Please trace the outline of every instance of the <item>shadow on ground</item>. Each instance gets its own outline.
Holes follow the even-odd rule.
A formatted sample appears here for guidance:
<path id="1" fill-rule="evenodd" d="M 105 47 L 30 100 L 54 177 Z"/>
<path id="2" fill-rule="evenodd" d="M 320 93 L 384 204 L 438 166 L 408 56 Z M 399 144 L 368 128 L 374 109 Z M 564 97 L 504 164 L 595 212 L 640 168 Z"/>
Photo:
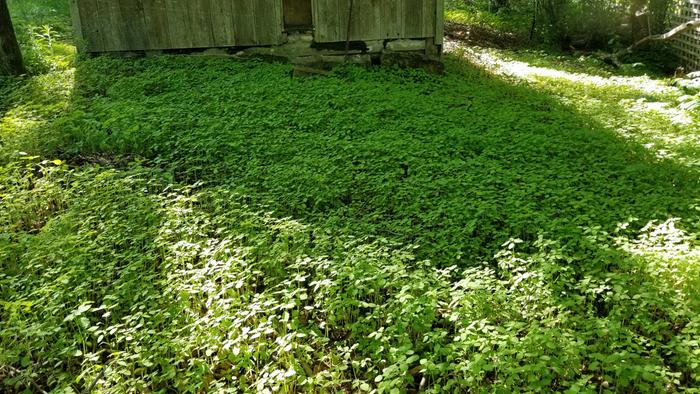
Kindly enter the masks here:
<path id="1" fill-rule="evenodd" d="M 163 352 L 184 364 L 139 359 L 144 388 L 155 378 L 167 387 L 175 380 L 168 374 L 187 369 L 193 380 L 204 385 L 249 371 L 251 379 L 262 379 L 266 372 L 291 367 L 308 376 L 334 370 L 308 364 L 328 351 L 342 361 L 341 345 L 360 344 L 347 357 L 387 361 L 351 368 L 358 379 L 389 389 L 396 387 L 418 389 L 422 384 L 474 388 L 495 384 L 505 388 L 562 389 L 580 385 L 659 388 L 692 385 L 698 371 L 684 362 L 693 358 L 692 335 L 697 326 L 694 270 L 685 259 L 679 263 L 629 252 L 619 242 L 633 242 L 673 217 L 681 238 L 678 243 L 694 249 L 698 230 L 699 173 L 672 161 L 661 159 L 546 94 L 523 86 L 514 86 L 464 64 L 450 63 L 446 76 L 432 76 L 419 71 L 342 67 L 324 78 L 292 79 L 287 65 L 192 57 L 117 59 L 102 57 L 79 62 L 70 104 L 43 128 L 23 128 L 24 134 L 3 134 L 4 149 L 62 158 L 70 163 L 122 167 L 135 160 L 163 178 L 159 184 L 189 185 L 202 192 L 195 197 L 159 195 L 158 231 L 135 243 L 105 247 L 104 251 L 124 247 L 135 257 L 155 241 L 169 246 L 159 254 L 174 265 L 146 268 L 169 278 L 177 303 L 172 313 L 190 325 Z M 296 312 L 298 332 L 318 334 L 300 341 L 314 350 L 290 360 L 269 356 L 270 364 L 240 365 L 228 361 L 235 349 L 213 346 L 209 355 L 197 353 L 211 345 L 246 339 L 248 331 L 232 339 L 225 333 L 244 329 L 229 322 L 249 318 L 259 324 L 268 316 L 276 336 L 286 336 L 285 305 Z M 292 273 L 313 284 L 332 277 L 332 283 L 320 290 L 296 282 Z M 128 205 L 113 207 L 107 212 L 128 211 L 133 219 L 139 214 Z M 260 299 L 231 290 L 236 282 Z M 182 357 L 198 360 L 200 367 L 186 367 Z M 250 364 L 259 355 L 246 353 L 240 359 Z M 225 315 L 221 319 L 206 320 L 212 310 Z M 678 269 L 692 278 L 679 285 Z M 111 199 L 96 188 L 93 199 Z M 131 190 L 139 195 L 142 173 Z M 190 354 L 173 356 L 183 346 Z M 126 228 L 138 228 L 138 219 Z M 136 233 L 118 238 L 132 240 Z"/>
<path id="2" fill-rule="evenodd" d="M 421 246 L 419 254 L 445 265 L 470 265 L 489 258 L 509 237 L 531 242 L 540 234 L 565 241 L 578 237 L 581 227 L 597 227 L 612 232 L 621 223 L 631 221 L 631 232 L 651 221 L 681 218 L 681 226 L 695 233 L 697 223 L 696 198 L 700 189 L 697 173 L 670 160 L 662 160 L 547 95 L 521 86 L 514 86 L 457 63 L 444 78 L 416 72 L 341 68 L 330 78 L 290 79 L 287 66 L 182 57 L 136 60 L 93 59 L 82 63 L 76 74 L 75 109 L 57 120 L 51 132 L 30 139 L 56 138 L 51 144 L 60 157 L 95 156 L 140 156 L 155 165 L 171 170 L 179 182 L 225 185 L 251 197 L 251 203 L 264 204 L 278 215 L 294 217 L 340 234 L 371 234 Z"/>

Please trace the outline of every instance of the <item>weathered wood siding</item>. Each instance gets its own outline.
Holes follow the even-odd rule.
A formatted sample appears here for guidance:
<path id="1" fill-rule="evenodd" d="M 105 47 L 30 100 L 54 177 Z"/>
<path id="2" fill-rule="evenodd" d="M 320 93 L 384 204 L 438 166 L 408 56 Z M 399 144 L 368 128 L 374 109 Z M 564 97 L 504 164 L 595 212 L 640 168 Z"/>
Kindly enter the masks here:
<path id="1" fill-rule="evenodd" d="M 442 0 L 353 0 L 352 18 L 349 18 L 351 0 L 313 0 L 313 10 L 315 33 L 315 41 L 320 42 L 344 42 L 347 38 L 348 19 L 350 22 L 350 40 L 373 40 L 409 38 L 441 37 L 442 15 Z"/>
<path id="2" fill-rule="evenodd" d="M 282 9 L 281 0 L 70 0 L 75 26 L 87 52 L 97 52 L 240 46 L 270 45 L 279 44 L 282 40 Z"/>
<path id="3" fill-rule="evenodd" d="M 283 4 L 291 2 L 286 0 L 70 0 L 74 26 L 86 52 L 102 52 L 245 46 L 278 45 L 285 41 L 284 29 L 285 17 Z M 434 43 L 441 44 L 443 34 L 443 0 L 353 0 L 352 18 L 348 18 L 351 0 L 311 0 L 314 40 L 321 43 L 344 42 L 347 38 L 348 21 L 350 21 L 350 40 L 365 41 L 408 38 L 434 38 Z M 288 12 L 293 13 L 294 9 L 288 6 Z"/>

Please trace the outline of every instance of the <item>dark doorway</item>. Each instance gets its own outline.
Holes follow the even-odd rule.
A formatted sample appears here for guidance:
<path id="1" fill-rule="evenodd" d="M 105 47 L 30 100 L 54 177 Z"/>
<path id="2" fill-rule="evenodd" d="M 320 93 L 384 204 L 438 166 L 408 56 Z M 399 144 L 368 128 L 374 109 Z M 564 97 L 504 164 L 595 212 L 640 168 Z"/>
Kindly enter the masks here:
<path id="1" fill-rule="evenodd" d="M 283 4 L 285 28 L 288 31 L 308 30 L 311 29 L 313 24 L 311 0 L 284 0 Z"/>

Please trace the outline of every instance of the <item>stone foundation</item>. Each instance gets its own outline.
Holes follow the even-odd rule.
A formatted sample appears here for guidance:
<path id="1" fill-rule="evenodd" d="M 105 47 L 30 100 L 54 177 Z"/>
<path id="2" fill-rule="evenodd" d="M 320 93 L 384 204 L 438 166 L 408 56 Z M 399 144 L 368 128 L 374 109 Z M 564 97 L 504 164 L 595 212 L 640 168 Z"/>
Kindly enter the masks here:
<path id="1" fill-rule="evenodd" d="M 431 72 L 442 73 L 444 68 L 441 61 L 441 46 L 433 43 L 433 39 L 410 39 L 366 41 L 355 41 L 351 42 L 347 51 L 345 49 L 346 43 L 318 44 L 314 42 L 312 34 L 289 34 L 286 43 L 278 46 L 245 48 L 237 52 L 233 56 L 244 58 L 257 57 L 268 59 L 273 58 L 285 59 L 298 66 L 299 74 L 318 74 L 331 69 L 336 65 L 344 63 L 350 63 L 363 65 L 380 64 L 396 65 L 407 67 L 424 68 Z"/>
<path id="2" fill-rule="evenodd" d="M 310 34 L 293 34 L 288 36 L 288 43 L 279 46 L 250 48 L 241 51 L 235 54 L 240 57 L 259 56 L 272 56 L 284 58 L 298 67 L 294 75 L 308 75 L 318 74 L 331 69 L 336 65 L 346 63 L 365 65 L 377 64 L 396 65 L 404 67 L 423 68 L 434 73 L 442 73 L 444 69 L 441 59 L 441 46 L 434 44 L 433 39 L 411 39 L 364 41 L 353 41 L 346 52 L 345 47 L 347 43 L 316 44 Z"/>
<path id="3" fill-rule="evenodd" d="M 112 53 L 122 57 L 149 56 L 164 54 L 189 54 L 197 56 L 229 57 L 242 58 L 256 58 L 268 61 L 279 61 L 288 62 L 298 66 L 299 75 L 318 74 L 331 70 L 334 66 L 344 63 L 349 63 L 362 65 L 383 64 L 417 68 L 424 68 L 430 72 L 441 73 L 443 69 L 441 58 L 442 46 L 434 43 L 432 38 L 426 39 L 407 39 L 363 41 L 351 41 L 347 51 L 345 42 L 321 44 L 314 42 L 312 33 L 291 33 L 286 36 L 286 42 L 280 45 L 239 48 L 214 48 L 191 50 L 178 50 L 131 52 L 124 52 Z"/>

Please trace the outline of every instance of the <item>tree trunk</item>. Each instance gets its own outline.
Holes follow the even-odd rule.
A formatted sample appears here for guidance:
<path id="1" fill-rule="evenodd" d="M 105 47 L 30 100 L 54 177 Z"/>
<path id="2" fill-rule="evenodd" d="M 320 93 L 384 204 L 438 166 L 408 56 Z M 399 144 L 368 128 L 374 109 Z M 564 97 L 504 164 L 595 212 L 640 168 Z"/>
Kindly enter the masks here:
<path id="1" fill-rule="evenodd" d="M 651 22 L 652 32 L 649 34 L 657 34 L 663 32 L 667 21 L 668 14 L 672 4 L 674 3 L 674 0 L 649 0 L 649 10 L 651 13 Z"/>
<path id="2" fill-rule="evenodd" d="M 630 5 L 629 16 L 630 36 L 633 41 L 635 41 L 654 33 L 648 30 L 648 26 L 646 22 L 646 15 L 642 15 L 647 3 L 647 0 L 633 0 Z"/>
<path id="3" fill-rule="evenodd" d="M 0 75 L 20 75 L 27 72 L 24 66 L 21 53 L 12 24 L 10 15 L 6 0 L 0 0 Z"/>

